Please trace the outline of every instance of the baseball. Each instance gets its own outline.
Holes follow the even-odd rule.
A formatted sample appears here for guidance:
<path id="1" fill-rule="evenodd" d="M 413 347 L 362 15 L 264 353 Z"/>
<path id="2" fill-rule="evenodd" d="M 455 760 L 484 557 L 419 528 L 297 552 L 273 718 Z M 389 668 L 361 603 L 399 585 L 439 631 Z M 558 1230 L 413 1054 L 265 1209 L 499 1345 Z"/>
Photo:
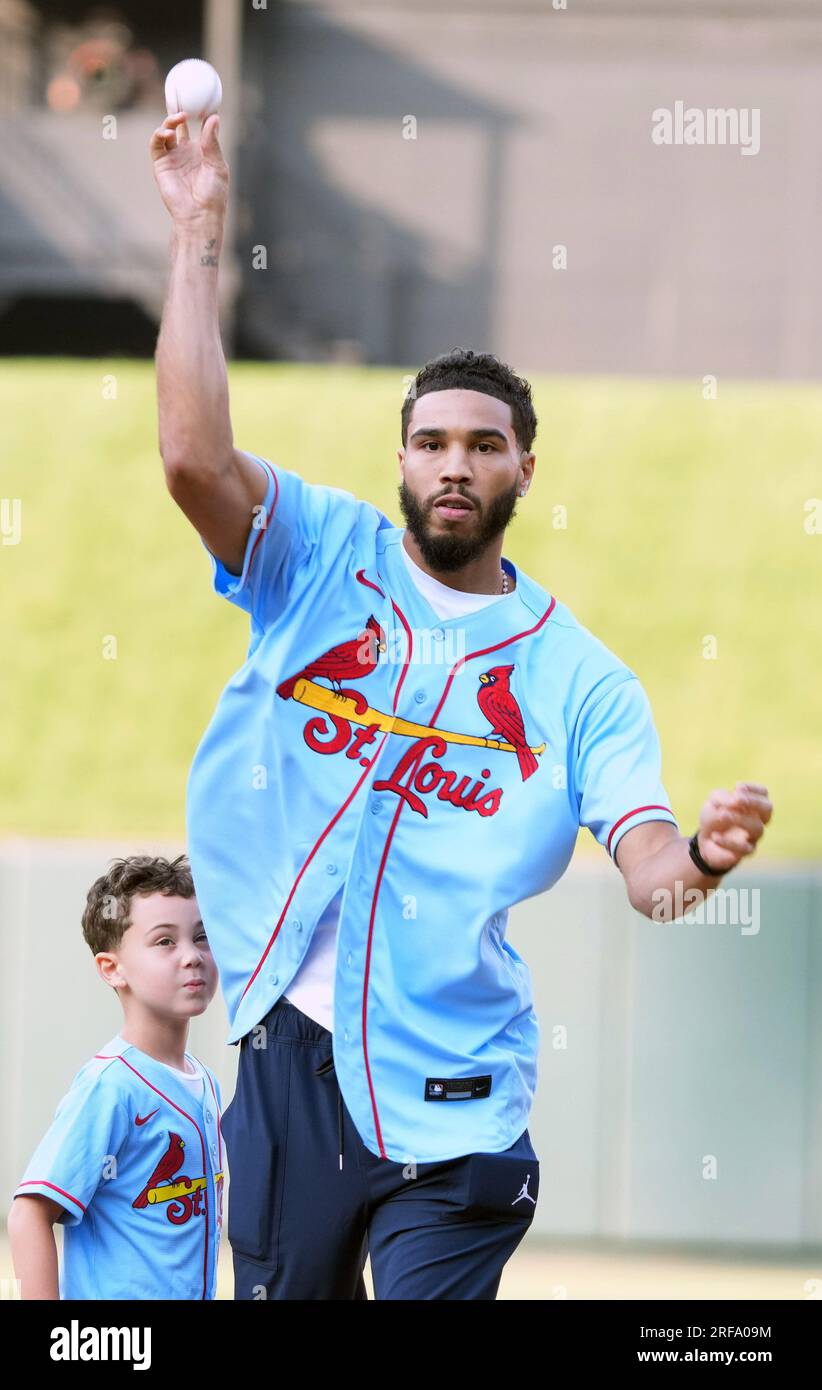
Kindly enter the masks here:
<path id="1" fill-rule="evenodd" d="M 173 115 L 181 110 L 202 121 L 219 110 L 222 97 L 222 85 L 217 71 L 206 61 L 199 59 L 187 59 L 176 64 L 168 73 L 165 84 L 165 94 L 168 114 Z"/>

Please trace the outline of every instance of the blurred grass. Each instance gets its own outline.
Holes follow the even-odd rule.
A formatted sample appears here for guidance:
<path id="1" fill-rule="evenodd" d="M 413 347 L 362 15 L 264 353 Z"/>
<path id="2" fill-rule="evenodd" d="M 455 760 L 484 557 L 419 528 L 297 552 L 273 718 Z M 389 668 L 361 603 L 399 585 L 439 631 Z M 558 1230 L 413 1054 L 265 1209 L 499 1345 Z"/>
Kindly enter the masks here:
<path id="1" fill-rule="evenodd" d="M 804 505 L 822 493 L 822 391 L 814 386 L 721 383 L 717 401 L 703 401 L 700 383 L 532 378 L 539 426 L 535 482 L 506 539 L 505 554 L 558 598 L 641 677 L 650 697 L 663 748 L 663 776 L 683 831 L 692 827 L 708 790 L 744 779 L 765 781 L 775 803 L 774 820 L 757 858 L 820 858 L 822 536 L 806 535 Z M 211 593 L 209 561 L 201 542 L 166 492 L 158 450 L 152 362 L 43 359 L 2 362 L 0 374 L 3 433 L 1 497 L 22 499 L 23 543 L 1 546 L 3 656 L 0 709 L 5 744 L 0 769 L 0 834 L 183 836 L 185 783 L 192 756 L 226 681 L 246 656 L 247 618 Z M 240 363 L 229 370 L 235 442 L 316 481 L 341 486 L 378 505 L 401 525 L 397 503 L 399 416 L 407 368 L 385 369 Z M 703 658 L 703 638 L 717 639 L 717 660 Z M 117 639 L 117 660 L 102 657 L 107 635 Z M 104 377 L 116 379 L 116 400 L 103 398 Z M 567 529 L 554 526 L 556 507 L 567 507 Z M 602 854 L 587 834 L 579 848 Z"/>

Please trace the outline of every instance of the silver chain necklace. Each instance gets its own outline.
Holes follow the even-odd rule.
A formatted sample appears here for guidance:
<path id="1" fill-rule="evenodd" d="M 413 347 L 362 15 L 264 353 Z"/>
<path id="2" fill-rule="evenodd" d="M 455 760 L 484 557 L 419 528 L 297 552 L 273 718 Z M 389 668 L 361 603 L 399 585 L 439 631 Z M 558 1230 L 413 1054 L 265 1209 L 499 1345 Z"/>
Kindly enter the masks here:
<path id="1" fill-rule="evenodd" d="M 509 579 L 508 574 L 501 566 L 502 578 L 502 594 L 508 594 L 508 589 Z"/>

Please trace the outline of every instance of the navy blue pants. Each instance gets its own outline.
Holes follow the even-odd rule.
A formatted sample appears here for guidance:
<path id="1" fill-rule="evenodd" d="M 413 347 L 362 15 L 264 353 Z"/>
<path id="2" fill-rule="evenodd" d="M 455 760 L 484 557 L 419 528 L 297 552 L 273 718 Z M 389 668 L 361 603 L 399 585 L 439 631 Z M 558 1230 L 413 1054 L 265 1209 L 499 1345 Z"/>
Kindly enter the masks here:
<path id="1" fill-rule="evenodd" d="M 408 1165 L 376 1156 L 363 1144 L 342 1098 L 334 1069 L 331 1033 L 282 997 L 264 1018 L 267 1046 L 252 1046 L 252 1034 L 242 1038 L 236 1092 L 221 1120 L 230 1174 L 227 1229 L 234 1259 L 235 1299 L 346 1300 L 367 1298 L 362 1269 L 369 1254 L 376 1299 L 496 1299 L 503 1267 L 531 1225 L 538 1195 L 539 1165 L 527 1129 L 507 1151 L 474 1153 L 440 1162 L 418 1163 L 413 1177 Z"/>

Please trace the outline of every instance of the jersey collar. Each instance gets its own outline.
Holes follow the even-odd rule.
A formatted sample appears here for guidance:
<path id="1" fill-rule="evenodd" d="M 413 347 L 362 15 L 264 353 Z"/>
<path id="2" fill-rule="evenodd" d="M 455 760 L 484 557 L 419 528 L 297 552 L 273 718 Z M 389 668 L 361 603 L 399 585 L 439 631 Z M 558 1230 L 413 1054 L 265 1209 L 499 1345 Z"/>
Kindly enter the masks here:
<path id="1" fill-rule="evenodd" d="M 393 599 L 402 610 L 412 627 L 424 630 L 458 630 L 465 633 L 466 641 L 473 646 L 510 639 L 520 633 L 533 628 L 536 622 L 544 616 L 552 601 L 551 596 L 506 558 L 501 556 L 502 567 L 516 580 L 516 587 L 512 593 L 477 610 L 447 619 L 441 618 L 412 580 L 400 551 L 404 530 L 395 527 L 382 531 L 377 542 L 378 576 L 389 598 Z"/>
<path id="2" fill-rule="evenodd" d="M 117 1034 L 96 1054 L 98 1058 L 112 1058 L 121 1057 L 139 1074 L 144 1077 L 155 1087 L 166 1094 L 172 1093 L 177 1100 L 181 1094 L 190 1104 L 194 1099 L 192 1093 L 181 1077 L 157 1060 Z M 186 1052 L 184 1057 L 198 1067 L 196 1077 L 202 1076 L 197 1061 L 190 1053 Z"/>

